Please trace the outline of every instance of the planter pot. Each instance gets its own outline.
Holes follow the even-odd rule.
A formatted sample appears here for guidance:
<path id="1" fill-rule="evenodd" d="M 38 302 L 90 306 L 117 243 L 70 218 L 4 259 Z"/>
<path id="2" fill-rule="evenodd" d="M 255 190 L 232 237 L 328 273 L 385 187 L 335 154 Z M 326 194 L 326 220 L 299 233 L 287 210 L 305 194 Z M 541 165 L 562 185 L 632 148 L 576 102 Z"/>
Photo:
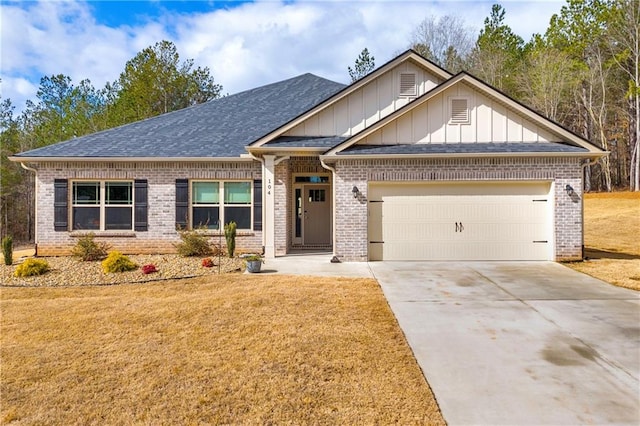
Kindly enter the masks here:
<path id="1" fill-rule="evenodd" d="M 256 273 L 260 272 L 261 268 L 262 262 L 261 260 L 252 260 L 250 261 L 246 261 L 246 270 L 251 273 Z"/>

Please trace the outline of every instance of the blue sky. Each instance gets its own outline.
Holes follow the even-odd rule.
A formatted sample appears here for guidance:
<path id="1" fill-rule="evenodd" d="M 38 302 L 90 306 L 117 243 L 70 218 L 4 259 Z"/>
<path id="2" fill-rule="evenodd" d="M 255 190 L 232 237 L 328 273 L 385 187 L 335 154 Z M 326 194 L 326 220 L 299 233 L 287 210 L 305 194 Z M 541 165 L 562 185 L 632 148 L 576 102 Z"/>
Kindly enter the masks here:
<path id="1" fill-rule="evenodd" d="M 182 59 L 194 59 L 196 66 L 208 66 L 217 83 L 222 84 L 226 93 L 234 93 L 308 72 L 340 82 L 348 82 L 347 66 L 351 65 L 364 47 L 369 48 L 379 66 L 410 46 L 411 35 L 419 23 L 430 16 L 457 15 L 477 34 L 496 0 L 455 1 L 387 0 L 207 1 L 203 0 L 153 1 L 42 1 L 20 2 L 0 0 L 0 92 L 3 99 L 10 98 L 19 112 L 28 98 L 34 100 L 41 77 L 56 74 L 69 75 L 75 83 L 88 78 L 97 89 L 117 79 L 126 62 L 142 49 L 162 40 L 175 42 Z M 500 2 L 506 10 L 506 23 L 527 41 L 535 32 L 544 32 L 552 15 L 559 12 L 564 2 L 551 0 L 513 0 Z"/>

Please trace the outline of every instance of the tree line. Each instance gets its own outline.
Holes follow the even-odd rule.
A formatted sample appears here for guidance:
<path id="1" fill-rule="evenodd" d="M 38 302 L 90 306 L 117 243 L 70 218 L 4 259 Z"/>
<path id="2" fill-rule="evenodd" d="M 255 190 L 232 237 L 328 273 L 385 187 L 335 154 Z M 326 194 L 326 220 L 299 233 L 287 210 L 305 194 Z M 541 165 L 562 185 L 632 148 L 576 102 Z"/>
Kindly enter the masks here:
<path id="1" fill-rule="evenodd" d="M 412 32 L 407 45 L 425 57 L 453 73 L 465 70 L 606 150 L 612 155 L 586 168 L 586 189 L 605 191 L 626 188 L 640 191 L 640 83 L 638 70 L 640 53 L 640 3 L 636 0 L 568 0 L 559 13 L 553 16 L 544 34 L 535 34 L 527 43 L 505 23 L 506 10 L 496 3 L 478 33 L 457 16 L 427 17 Z M 34 213 L 34 174 L 7 160 L 10 155 L 172 111 L 218 98 L 223 90 L 206 68 L 196 67 L 193 60 L 181 60 L 174 43 L 162 41 L 141 51 L 128 62 L 117 80 L 97 90 L 88 79 L 75 83 L 65 74 L 42 77 L 35 101 L 28 101 L 24 110 L 17 116 L 10 99 L 0 99 L 0 238 L 10 231 L 16 241 L 33 241 Z M 373 57 L 366 48 L 348 71 L 353 82 L 375 68 Z"/>
<path id="2" fill-rule="evenodd" d="M 16 241 L 32 241 L 34 237 L 34 173 L 26 170 L 6 158 L 14 154 L 151 117 L 214 99 L 221 95 L 222 85 L 216 84 L 208 68 L 196 67 L 192 59 L 181 61 L 175 45 L 168 41 L 162 41 L 143 50 L 125 64 L 125 68 L 116 81 L 108 83 L 101 89 L 96 89 L 87 78 L 75 84 L 70 77 L 63 75 L 46 76 L 41 79 L 35 101 L 27 101 L 25 109 L 16 116 L 15 108 L 10 99 L 0 100 L 0 236 L 11 233 Z"/>
<path id="3" fill-rule="evenodd" d="M 640 82 L 639 78 L 640 34 L 640 0 L 568 0 L 559 13 L 553 16 L 545 33 L 534 35 L 527 43 L 505 23 L 506 10 L 500 5 L 495 3 L 478 34 L 457 16 L 429 17 L 423 20 L 412 33 L 408 46 L 433 62 L 454 74 L 464 70 L 611 153 L 596 164 L 586 168 L 585 185 L 587 190 L 608 191 L 615 189 L 640 190 Z M 366 47 L 356 60 L 354 68 L 348 67 L 351 80 L 357 81 L 375 68 L 374 59 Z"/>
<path id="4" fill-rule="evenodd" d="M 465 70 L 611 153 L 596 164 L 586 168 L 585 185 L 587 190 L 610 191 L 615 188 L 640 191 L 640 88 L 639 69 L 640 47 L 640 0 L 568 0 L 559 13 L 552 16 L 545 34 L 535 34 L 527 43 L 505 23 L 506 10 L 496 3 L 477 36 L 458 17 L 426 18 L 414 31 L 410 45 L 416 51 L 452 73 Z"/>

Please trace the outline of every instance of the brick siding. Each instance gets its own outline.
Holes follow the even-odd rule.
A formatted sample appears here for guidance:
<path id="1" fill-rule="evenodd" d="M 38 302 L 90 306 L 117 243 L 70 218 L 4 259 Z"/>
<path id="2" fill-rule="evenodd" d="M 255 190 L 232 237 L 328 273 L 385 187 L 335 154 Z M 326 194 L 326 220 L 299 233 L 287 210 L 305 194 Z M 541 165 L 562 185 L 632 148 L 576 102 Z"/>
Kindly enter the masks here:
<path id="1" fill-rule="evenodd" d="M 336 253 L 344 261 L 365 261 L 368 257 L 367 224 L 367 191 L 369 182 L 501 181 L 554 181 L 555 218 L 555 257 L 557 261 L 582 259 L 582 173 L 581 160 L 574 158 L 470 158 L 466 159 L 407 159 L 385 160 L 339 160 L 336 164 L 336 174 L 335 183 L 337 191 L 336 202 Z M 353 186 L 358 187 L 364 197 L 360 200 L 355 200 L 352 193 Z M 571 199 L 564 190 L 568 183 L 575 191 L 575 196 Z"/>
<path id="2" fill-rule="evenodd" d="M 175 252 L 174 244 L 180 241 L 178 234 L 175 229 L 175 180 L 180 178 L 185 179 L 233 179 L 252 180 L 261 178 L 261 165 L 257 162 L 236 162 L 192 163 L 186 162 L 164 163 L 94 163 L 71 162 L 67 163 L 42 163 L 37 166 L 37 231 L 38 255 L 68 255 L 82 232 L 54 232 L 54 179 L 146 179 L 148 183 L 148 232 L 93 231 L 97 239 L 108 242 L 113 248 L 128 254 L 142 253 L 147 254 Z M 236 244 L 238 252 L 248 251 L 257 252 L 262 251 L 262 231 L 238 231 Z M 212 243 L 219 244 L 219 232 L 210 232 Z M 221 245 L 225 245 L 223 236 Z"/>

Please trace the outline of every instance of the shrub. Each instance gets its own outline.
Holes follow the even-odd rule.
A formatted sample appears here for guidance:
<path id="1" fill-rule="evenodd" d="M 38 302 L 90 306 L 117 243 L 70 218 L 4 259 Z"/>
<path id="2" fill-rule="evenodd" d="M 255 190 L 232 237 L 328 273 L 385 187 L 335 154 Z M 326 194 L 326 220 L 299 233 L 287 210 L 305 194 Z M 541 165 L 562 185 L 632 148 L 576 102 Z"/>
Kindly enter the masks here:
<path id="1" fill-rule="evenodd" d="M 104 259 L 107 255 L 109 249 L 109 245 L 103 242 L 94 242 L 94 233 L 90 233 L 80 238 L 72 250 L 73 255 L 80 258 L 84 261 L 95 261 Z"/>
<path id="2" fill-rule="evenodd" d="M 241 256 L 246 261 L 259 261 L 263 263 L 264 263 L 264 260 L 262 256 L 258 254 L 247 254 L 249 255 Z"/>
<path id="3" fill-rule="evenodd" d="M 214 266 L 214 263 L 212 259 L 210 258 L 205 258 L 203 259 L 202 260 L 202 266 L 205 267 L 210 268 Z"/>
<path id="4" fill-rule="evenodd" d="M 107 273 L 123 272 L 137 269 L 137 265 L 119 251 L 113 250 L 115 251 L 110 252 L 105 260 L 102 261 L 102 267 L 104 272 Z"/>
<path id="5" fill-rule="evenodd" d="M 13 241 L 11 236 L 7 236 L 2 239 L 1 245 L 2 243 L 2 249 L 4 260 L 5 265 L 12 265 L 13 263 Z"/>
<path id="6" fill-rule="evenodd" d="M 16 268 L 14 275 L 17 277 L 26 277 L 38 275 L 41 275 L 45 273 L 50 270 L 49 264 L 44 260 L 31 258 L 26 260 Z"/>
<path id="7" fill-rule="evenodd" d="M 235 249 L 235 245 L 236 231 L 237 226 L 235 222 L 232 221 L 224 225 L 224 230 L 227 247 L 228 254 L 229 258 L 233 258 Z"/>
<path id="8" fill-rule="evenodd" d="M 153 264 L 148 264 L 141 267 L 143 274 L 149 274 L 154 273 L 158 271 L 155 265 Z"/>
<path id="9" fill-rule="evenodd" d="M 182 242 L 173 245 L 175 246 L 179 255 L 184 257 L 197 256 L 206 256 L 212 254 L 212 249 L 206 237 L 203 233 L 196 230 L 179 230 L 178 232 Z"/>

